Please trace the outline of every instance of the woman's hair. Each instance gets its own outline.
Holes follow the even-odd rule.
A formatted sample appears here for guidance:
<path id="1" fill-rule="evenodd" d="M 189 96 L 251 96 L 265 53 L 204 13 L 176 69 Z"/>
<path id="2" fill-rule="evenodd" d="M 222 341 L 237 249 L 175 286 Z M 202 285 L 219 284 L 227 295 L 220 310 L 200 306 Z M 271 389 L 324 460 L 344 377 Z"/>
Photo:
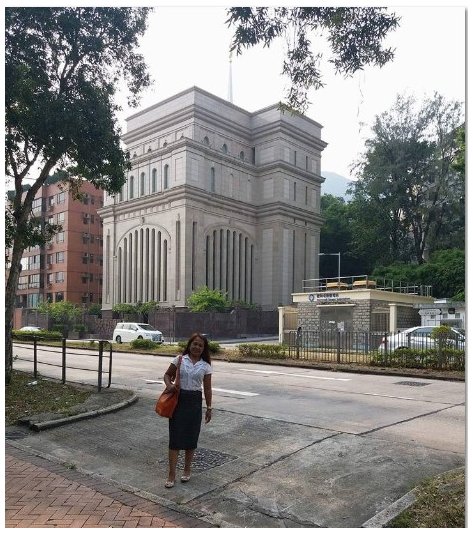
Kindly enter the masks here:
<path id="1" fill-rule="evenodd" d="M 208 341 L 206 337 L 199 333 L 194 333 L 190 337 L 186 346 L 183 352 L 183 356 L 185 354 L 189 354 L 190 348 L 191 345 L 194 339 L 199 338 L 203 341 L 204 345 L 204 349 L 201 355 L 202 359 L 208 363 L 209 364 L 211 364 L 211 360 L 210 356 L 209 347 Z"/>

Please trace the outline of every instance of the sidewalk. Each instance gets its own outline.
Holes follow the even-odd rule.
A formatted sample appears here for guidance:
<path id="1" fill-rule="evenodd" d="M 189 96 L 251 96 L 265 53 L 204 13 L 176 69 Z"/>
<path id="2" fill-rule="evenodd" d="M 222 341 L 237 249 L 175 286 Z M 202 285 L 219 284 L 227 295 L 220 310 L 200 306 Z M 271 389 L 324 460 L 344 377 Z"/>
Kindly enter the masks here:
<path id="1" fill-rule="evenodd" d="M 204 528 L 211 527 L 208 523 L 126 491 L 112 484 L 82 473 L 41 457 L 36 456 L 6 442 L 5 447 L 5 500 L 5 528 L 52 527 L 68 528 L 77 527 L 167 528 L 171 527 L 194 528 Z"/>

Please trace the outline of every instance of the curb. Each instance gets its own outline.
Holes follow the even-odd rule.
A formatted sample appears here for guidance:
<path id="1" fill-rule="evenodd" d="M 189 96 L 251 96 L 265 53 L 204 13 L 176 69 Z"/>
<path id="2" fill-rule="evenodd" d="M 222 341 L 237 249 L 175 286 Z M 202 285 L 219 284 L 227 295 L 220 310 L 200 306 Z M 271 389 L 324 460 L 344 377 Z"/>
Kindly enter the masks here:
<path id="1" fill-rule="evenodd" d="M 89 411 L 75 415 L 48 421 L 33 423 L 31 422 L 28 424 L 29 428 L 37 432 L 55 427 L 82 420 L 99 416 L 120 410 L 136 402 L 139 398 L 136 393 L 128 399 L 116 404 L 106 407 L 91 411 Z"/>
<path id="2" fill-rule="evenodd" d="M 363 528 L 384 528 L 389 522 L 395 518 L 402 512 L 411 506 L 416 501 L 415 488 L 409 492 L 367 521 L 360 526 Z"/>

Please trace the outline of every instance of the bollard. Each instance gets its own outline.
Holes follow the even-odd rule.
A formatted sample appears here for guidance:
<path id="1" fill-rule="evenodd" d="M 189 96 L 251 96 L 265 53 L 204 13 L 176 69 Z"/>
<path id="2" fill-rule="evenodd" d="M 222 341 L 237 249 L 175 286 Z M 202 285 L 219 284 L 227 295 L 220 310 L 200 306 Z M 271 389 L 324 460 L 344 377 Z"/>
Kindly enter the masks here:
<path id="1" fill-rule="evenodd" d="M 35 336 L 33 339 L 34 357 L 34 370 L 33 375 L 34 373 L 34 378 L 37 378 L 37 339 Z"/>
<path id="2" fill-rule="evenodd" d="M 98 392 L 101 392 L 102 384 L 102 377 L 103 357 L 103 346 L 104 342 L 103 340 L 99 340 L 99 350 L 98 371 Z"/>
<path id="3" fill-rule="evenodd" d="M 65 384 L 66 382 L 66 340 L 63 336 L 62 343 L 62 383 Z"/>
<path id="4" fill-rule="evenodd" d="M 341 331 L 339 330 L 337 330 L 337 363 L 340 363 L 341 361 Z"/>

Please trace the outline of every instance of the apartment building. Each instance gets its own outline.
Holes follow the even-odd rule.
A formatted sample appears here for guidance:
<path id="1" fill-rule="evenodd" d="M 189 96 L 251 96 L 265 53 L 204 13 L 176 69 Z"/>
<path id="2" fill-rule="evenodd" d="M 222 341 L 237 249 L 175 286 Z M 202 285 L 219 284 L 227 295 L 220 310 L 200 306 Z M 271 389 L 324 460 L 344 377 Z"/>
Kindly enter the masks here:
<path id="1" fill-rule="evenodd" d="M 105 317 L 117 303 L 134 303 L 155 300 L 166 306 L 185 306 L 189 295 L 202 285 L 226 292 L 230 299 L 254 303 L 265 309 L 275 309 L 278 305 L 291 303 L 291 293 L 300 291 L 303 279 L 318 277 L 318 258 L 320 231 L 323 221 L 320 214 L 321 154 L 326 144 L 321 138 L 322 125 L 304 116 L 282 111 L 277 104 L 252 113 L 198 88 L 193 87 L 129 117 L 123 140 L 130 154 L 132 166 L 122 191 L 115 196 L 105 195 L 103 208 L 99 211 L 104 223 L 104 276 L 102 310 Z"/>
<path id="2" fill-rule="evenodd" d="M 38 246 L 25 250 L 21 263 L 21 270 L 17 293 L 17 302 L 18 316 L 15 321 L 16 326 L 21 313 L 21 308 L 32 308 L 42 301 L 56 302 L 65 300 L 78 304 L 101 303 L 102 292 L 103 245 L 102 222 L 96 211 L 103 206 L 103 191 L 97 189 L 90 183 L 84 182 L 81 188 L 82 199 L 74 199 L 71 192 L 54 177 L 50 177 L 38 193 L 33 204 L 33 214 L 42 218 L 42 220 L 62 226 L 62 230 L 55 235 L 50 243 L 43 247 Z"/>

